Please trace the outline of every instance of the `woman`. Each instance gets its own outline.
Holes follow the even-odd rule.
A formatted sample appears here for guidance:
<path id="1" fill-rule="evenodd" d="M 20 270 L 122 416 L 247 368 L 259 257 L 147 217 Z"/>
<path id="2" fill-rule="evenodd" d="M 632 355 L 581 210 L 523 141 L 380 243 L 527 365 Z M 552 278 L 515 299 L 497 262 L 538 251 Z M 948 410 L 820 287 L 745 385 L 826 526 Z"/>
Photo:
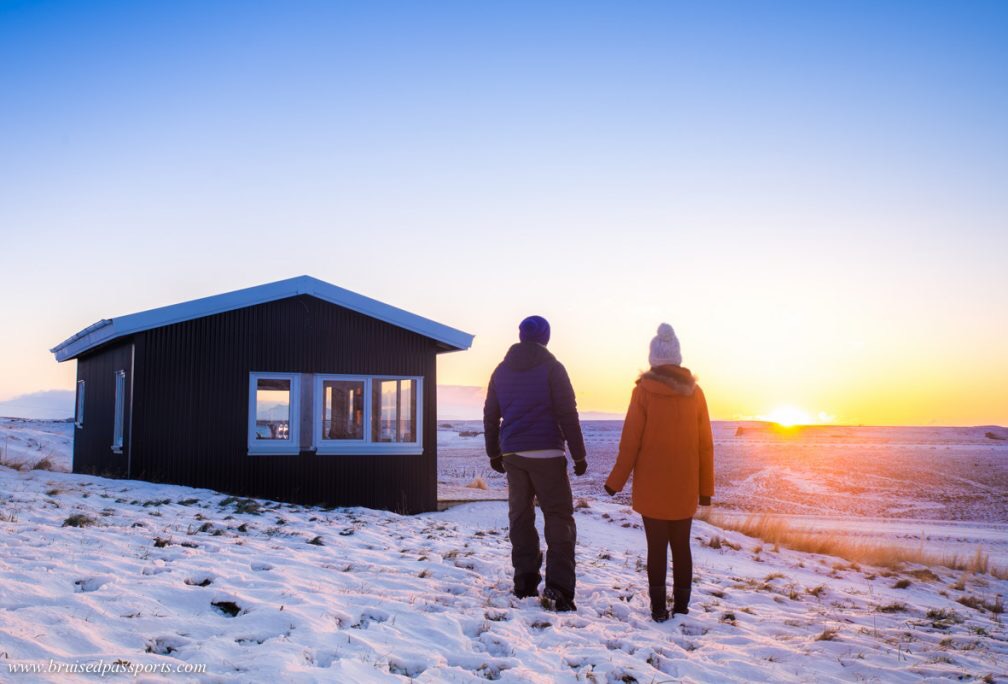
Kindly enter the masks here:
<path id="1" fill-rule="evenodd" d="M 687 614 L 691 590 L 692 562 L 689 541 L 691 524 L 698 505 L 709 505 L 713 490 L 713 441 L 706 400 L 692 373 L 683 367 L 679 342 L 671 326 L 663 322 L 651 342 L 649 358 L 651 369 L 640 376 L 633 391 L 620 442 L 618 457 L 605 485 L 605 491 L 611 495 L 622 490 L 632 471 L 634 475 L 632 494 L 633 509 L 642 515 L 648 550 L 647 566 L 652 617 L 658 623 L 669 618 L 666 595 L 667 549 L 671 546 L 673 565 L 673 612 Z"/>

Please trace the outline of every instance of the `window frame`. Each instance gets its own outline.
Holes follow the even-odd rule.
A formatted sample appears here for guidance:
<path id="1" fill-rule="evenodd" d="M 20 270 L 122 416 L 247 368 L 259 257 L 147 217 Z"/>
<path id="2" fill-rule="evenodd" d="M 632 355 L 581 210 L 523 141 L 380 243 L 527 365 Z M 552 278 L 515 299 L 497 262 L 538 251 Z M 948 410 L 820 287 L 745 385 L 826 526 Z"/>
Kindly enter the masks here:
<path id="1" fill-rule="evenodd" d="M 374 375 L 316 374 L 314 381 L 314 402 L 316 409 L 312 418 L 313 432 L 313 446 L 317 455 L 422 455 L 424 451 L 423 432 L 423 377 L 407 375 Z M 410 380 L 415 383 L 417 395 L 416 408 L 416 440 L 412 442 L 376 442 L 372 440 L 372 407 L 373 385 L 376 380 L 380 381 L 393 380 Z M 324 403 L 323 382 L 333 380 L 363 382 L 364 387 L 363 428 L 363 438 L 359 440 L 322 440 L 323 407 Z"/>
<path id="2" fill-rule="evenodd" d="M 249 375 L 249 392 L 247 426 L 248 455 L 281 455 L 285 456 L 296 455 L 301 452 L 300 435 L 301 412 L 300 399 L 301 392 L 300 383 L 301 373 L 265 372 L 252 371 Z M 256 440 L 256 417 L 258 380 L 290 380 L 290 392 L 287 440 Z"/>
<path id="3" fill-rule="evenodd" d="M 125 409 L 125 394 L 126 390 L 125 381 L 125 369 L 121 369 L 114 372 L 115 383 L 114 398 L 113 435 L 111 448 L 114 453 L 121 454 L 123 449 L 124 437 Z"/>
<path id="4" fill-rule="evenodd" d="M 84 425 L 84 417 L 86 390 L 86 382 L 83 378 L 77 381 L 77 393 L 75 399 L 75 418 L 74 423 L 76 429 L 83 429 Z"/>

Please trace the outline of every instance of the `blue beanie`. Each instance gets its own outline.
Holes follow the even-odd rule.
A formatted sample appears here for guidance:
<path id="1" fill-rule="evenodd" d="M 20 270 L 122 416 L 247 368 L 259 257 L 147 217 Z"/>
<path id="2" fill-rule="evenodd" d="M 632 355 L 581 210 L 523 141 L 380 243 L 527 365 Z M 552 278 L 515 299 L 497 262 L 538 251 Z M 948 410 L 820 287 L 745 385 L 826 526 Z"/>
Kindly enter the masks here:
<path id="1" fill-rule="evenodd" d="M 550 326 L 547 320 L 542 317 L 537 315 L 526 317 L 519 325 L 519 341 L 524 342 L 529 341 L 538 343 L 544 346 L 548 344 L 550 337 Z"/>

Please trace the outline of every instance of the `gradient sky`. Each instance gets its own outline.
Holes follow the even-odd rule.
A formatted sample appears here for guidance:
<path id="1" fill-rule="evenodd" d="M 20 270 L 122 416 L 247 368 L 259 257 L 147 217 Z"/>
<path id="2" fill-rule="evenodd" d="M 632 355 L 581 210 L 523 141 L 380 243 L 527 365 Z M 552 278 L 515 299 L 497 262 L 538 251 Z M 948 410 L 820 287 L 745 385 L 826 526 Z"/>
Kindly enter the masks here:
<path id="1" fill-rule="evenodd" d="M 697 372 L 717 419 L 767 415 L 783 404 L 852 424 L 1008 424 L 1008 2 L 699 3 L 1 2 L 0 7 L 0 279 L 5 334 L 0 337 L 0 398 L 73 385 L 74 364 L 56 364 L 47 349 L 99 319 L 306 273 L 477 334 L 472 351 L 440 357 L 439 383 L 482 386 L 527 313 L 540 313 L 553 323 L 552 349 L 569 368 L 583 409 L 622 412 L 659 321 L 669 321 L 681 337 L 685 364 Z"/>

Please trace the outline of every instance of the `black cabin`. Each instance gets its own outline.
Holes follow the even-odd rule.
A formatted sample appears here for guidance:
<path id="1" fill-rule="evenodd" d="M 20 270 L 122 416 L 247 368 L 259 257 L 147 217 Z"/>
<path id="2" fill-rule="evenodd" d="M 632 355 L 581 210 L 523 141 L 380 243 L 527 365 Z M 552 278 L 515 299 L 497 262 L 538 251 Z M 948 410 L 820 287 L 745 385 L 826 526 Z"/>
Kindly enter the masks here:
<path id="1" fill-rule="evenodd" d="M 412 513 L 436 509 L 436 358 L 439 353 L 469 349 L 473 336 L 460 331 L 307 276 L 295 278 L 98 322 L 51 349 L 58 361 L 77 360 L 77 387 L 72 472 L 173 483 L 298 503 L 368 507 Z"/>

